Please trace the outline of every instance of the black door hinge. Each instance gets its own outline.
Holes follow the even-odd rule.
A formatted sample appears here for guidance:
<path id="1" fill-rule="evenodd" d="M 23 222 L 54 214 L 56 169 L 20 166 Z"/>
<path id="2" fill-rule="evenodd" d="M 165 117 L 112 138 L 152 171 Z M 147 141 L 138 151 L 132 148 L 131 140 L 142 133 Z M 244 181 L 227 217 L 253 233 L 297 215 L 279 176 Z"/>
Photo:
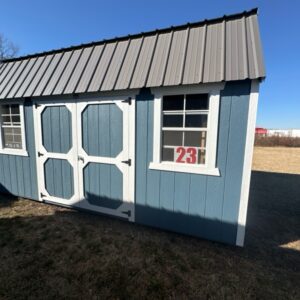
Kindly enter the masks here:
<path id="1" fill-rule="evenodd" d="M 37 108 L 41 106 L 41 104 L 35 103 L 35 108 Z"/>
<path id="2" fill-rule="evenodd" d="M 44 156 L 45 155 L 40 152 L 36 153 L 38 154 L 38 157 Z"/>
<path id="3" fill-rule="evenodd" d="M 126 216 L 131 217 L 131 210 L 127 210 L 129 211 L 122 211 L 122 213 L 128 215 Z"/>
<path id="4" fill-rule="evenodd" d="M 46 198 L 44 197 L 48 196 L 42 193 L 40 193 L 41 198 Z"/>
<path id="5" fill-rule="evenodd" d="M 130 106 L 132 102 L 132 98 L 130 97 L 126 98 L 128 99 L 121 101 L 124 103 L 128 103 Z"/>
<path id="6" fill-rule="evenodd" d="M 130 166 L 131 166 L 131 159 L 127 159 L 129 160 L 122 161 L 122 163 L 126 164 Z"/>

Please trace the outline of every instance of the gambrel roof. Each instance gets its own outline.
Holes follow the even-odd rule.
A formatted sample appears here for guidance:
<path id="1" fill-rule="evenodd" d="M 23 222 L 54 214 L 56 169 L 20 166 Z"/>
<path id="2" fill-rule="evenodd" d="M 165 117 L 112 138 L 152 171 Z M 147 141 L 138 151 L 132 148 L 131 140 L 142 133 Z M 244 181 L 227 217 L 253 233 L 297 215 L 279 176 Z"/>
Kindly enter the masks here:
<path id="1" fill-rule="evenodd" d="M 129 89 L 147 87 L 171 86 L 180 85 L 250 79 L 260 79 L 265 77 L 265 72 L 263 60 L 257 18 L 257 8 L 250 11 L 214 19 L 133 35 L 35 54 L 3 61 L 0 65 L 0 99 L 69 94 L 91 92 Z"/>

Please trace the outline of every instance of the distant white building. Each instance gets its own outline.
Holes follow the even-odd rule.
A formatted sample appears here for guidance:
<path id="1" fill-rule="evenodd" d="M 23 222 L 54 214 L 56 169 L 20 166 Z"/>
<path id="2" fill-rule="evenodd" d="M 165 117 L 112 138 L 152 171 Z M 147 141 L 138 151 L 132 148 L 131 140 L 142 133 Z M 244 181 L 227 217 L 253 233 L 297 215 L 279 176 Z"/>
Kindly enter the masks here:
<path id="1" fill-rule="evenodd" d="M 300 137 L 300 129 L 268 129 L 267 134 L 269 136 L 278 136 L 295 137 Z"/>

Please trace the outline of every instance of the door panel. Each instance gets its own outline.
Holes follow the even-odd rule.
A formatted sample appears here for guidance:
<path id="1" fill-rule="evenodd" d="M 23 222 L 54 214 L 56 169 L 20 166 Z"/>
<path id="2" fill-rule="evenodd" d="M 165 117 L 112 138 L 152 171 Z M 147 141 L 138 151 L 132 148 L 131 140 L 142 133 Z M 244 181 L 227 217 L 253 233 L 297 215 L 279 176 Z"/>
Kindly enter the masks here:
<path id="1" fill-rule="evenodd" d="M 68 205 L 79 205 L 78 176 L 77 142 L 75 144 L 71 141 L 76 140 L 76 104 L 64 103 L 48 103 L 46 104 L 40 104 L 36 105 L 35 114 L 37 150 L 37 165 L 39 181 L 40 197 L 43 200 Z"/>
<path id="2" fill-rule="evenodd" d="M 45 182 L 45 186 L 47 191 L 49 195 L 54 197 L 66 199 L 70 199 L 74 194 L 74 185 L 73 181 L 74 181 L 73 169 L 67 160 L 49 158 L 44 164 Z"/>
<path id="3" fill-rule="evenodd" d="M 71 112 L 64 106 L 51 106 L 45 108 L 42 113 L 41 119 L 42 133 L 43 145 L 48 152 L 64 153 L 68 153 L 72 146 L 72 131 L 71 120 L 72 122 Z"/>
<path id="4" fill-rule="evenodd" d="M 88 163 L 84 170 L 84 195 L 86 200 L 92 205 L 113 209 L 117 209 L 122 205 L 123 201 L 123 175 L 121 171 L 114 165 L 97 163 Z"/>
<path id="5" fill-rule="evenodd" d="M 133 220 L 134 218 L 134 206 L 133 197 L 130 193 L 129 183 L 132 179 L 130 170 L 134 166 L 128 162 L 133 162 L 132 160 L 129 143 L 130 133 L 130 117 L 134 111 L 134 107 L 121 100 L 115 100 L 97 101 L 85 103 L 79 103 L 77 107 L 78 133 L 78 154 L 80 158 L 79 166 L 79 181 L 83 183 L 80 190 L 81 202 L 81 207 Z"/>
<path id="6" fill-rule="evenodd" d="M 111 157 L 115 157 L 122 151 L 123 147 L 122 143 L 123 139 L 123 114 L 121 109 L 117 105 L 108 103 L 100 105 L 98 104 L 87 105 L 82 114 L 82 130 L 83 148 L 86 153 L 90 156 Z"/>

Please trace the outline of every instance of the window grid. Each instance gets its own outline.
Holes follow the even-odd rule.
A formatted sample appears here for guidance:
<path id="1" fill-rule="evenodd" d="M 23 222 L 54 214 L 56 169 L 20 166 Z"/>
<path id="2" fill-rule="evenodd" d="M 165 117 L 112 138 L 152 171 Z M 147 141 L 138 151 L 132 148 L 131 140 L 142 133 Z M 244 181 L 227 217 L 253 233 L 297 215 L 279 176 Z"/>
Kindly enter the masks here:
<path id="1" fill-rule="evenodd" d="M 183 94 L 183 110 L 166 110 L 162 109 L 162 119 L 164 124 L 164 115 L 182 115 L 183 117 L 182 123 L 182 127 L 168 127 L 162 126 L 162 133 L 170 131 L 177 132 L 182 132 L 182 147 L 189 147 L 185 145 L 186 132 L 206 132 L 205 139 L 205 146 L 203 146 L 203 141 L 201 136 L 200 146 L 191 146 L 197 149 L 198 156 L 198 164 L 205 164 L 206 150 L 207 130 L 208 125 L 206 122 L 206 127 L 186 127 L 186 115 L 206 115 L 208 120 L 209 109 L 201 109 L 188 110 L 186 109 L 187 97 L 188 94 Z M 164 145 L 162 141 L 162 149 L 174 149 L 174 153 L 178 146 L 170 145 Z M 208 100 L 207 98 L 209 108 L 209 97 Z"/>
<path id="2" fill-rule="evenodd" d="M 2 105 L 1 108 L 1 124 L 2 144 L 2 148 L 18 149 L 22 149 L 22 130 L 21 121 L 20 106 L 15 104 L 11 104 L 13 105 Z"/>

